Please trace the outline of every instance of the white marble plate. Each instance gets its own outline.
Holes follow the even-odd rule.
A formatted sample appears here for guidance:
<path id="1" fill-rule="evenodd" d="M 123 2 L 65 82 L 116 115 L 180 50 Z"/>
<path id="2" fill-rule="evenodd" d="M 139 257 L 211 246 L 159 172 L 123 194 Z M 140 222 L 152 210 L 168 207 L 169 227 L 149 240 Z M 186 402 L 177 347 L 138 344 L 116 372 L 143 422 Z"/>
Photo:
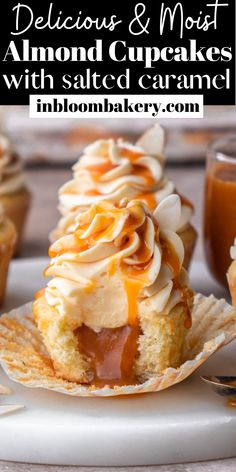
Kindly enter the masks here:
<path id="1" fill-rule="evenodd" d="M 139 465 L 185 462 L 231 457 L 235 455 L 236 433 L 236 410 L 227 407 L 224 399 L 217 396 L 199 379 L 200 373 L 232 374 L 236 372 L 235 364 L 236 346 L 235 342 L 216 354 L 190 378 L 178 385 L 162 392 L 127 398 L 96 399 L 92 398 L 71 398 L 49 391 L 28 389 L 9 380 L 4 373 L 0 371 L 0 381 L 14 390 L 12 397 L 1 397 L 1 403 L 25 404 L 25 410 L 0 418 L 0 459 L 4 460 L 53 464 L 106 466 Z M 46 258 L 12 262 L 8 295 L 4 311 L 32 299 L 33 293 L 43 285 L 42 270 L 47 263 Z M 196 263 L 192 265 L 191 278 L 193 287 L 205 294 L 212 292 L 217 296 L 225 296 L 224 292 L 217 286 L 207 273 L 203 264 Z"/>

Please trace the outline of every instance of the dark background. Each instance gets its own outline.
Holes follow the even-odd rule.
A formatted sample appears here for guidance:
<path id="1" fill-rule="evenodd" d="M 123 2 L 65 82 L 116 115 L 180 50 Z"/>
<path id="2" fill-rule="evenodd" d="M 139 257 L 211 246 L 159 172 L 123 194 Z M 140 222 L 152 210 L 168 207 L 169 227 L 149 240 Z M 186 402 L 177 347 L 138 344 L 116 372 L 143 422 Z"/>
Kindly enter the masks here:
<path id="1" fill-rule="evenodd" d="M 134 18 L 134 7 L 139 0 L 127 0 L 127 3 L 87 0 L 82 0 L 78 2 L 71 0 L 54 0 L 54 9 L 55 13 L 61 9 L 64 16 L 70 15 L 76 18 L 81 9 L 83 16 L 100 17 L 109 17 L 114 14 L 123 20 L 123 24 L 118 25 L 114 32 L 107 31 L 85 30 L 58 31 L 38 30 L 32 28 L 21 36 L 10 36 L 10 31 L 15 29 L 15 14 L 11 10 L 17 4 L 17 0 L 8 0 L 1 4 L 0 28 L 1 33 L 0 52 L 1 69 L 0 86 L 0 104 L 28 104 L 30 93 L 57 94 L 95 93 L 116 94 L 184 94 L 204 94 L 204 104 L 222 105 L 235 104 L 235 0 L 222 0 L 222 3 L 229 3 L 229 7 L 219 7 L 218 27 L 216 31 L 212 29 L 206 32 L 199 30 L 196 34 L 196 29 L 185 31 L 183 40 L 179 38 L 178 31 L 167 32 L 161 37 L 159 33 L 159 24 L 161 1 L 157 0 L 143 0 L 147 7 L 147 16 L 152 17 L 149 27 L 150 35 L 144 34 L 138 36 L 132 36 L 128 31 L 129 22 Z M 126 40 L 129 46 L 156 46 L 160 48 L 167 46 L 175 47 L 180 46 L 187 46 L 189 39 L 196 39 L 198 46 L 221 48 L 225 46 L 232 46 L 233 60 L 229 62 L 169 62 L 158 61 L 155 68 L 145 70 L 142 62 L 116 63 L 106 58 L 103 63 L 82 62 L 78 63 L 72 62 L 29 62 L 2 62 L 11 39 L 18 45 L 22 39 L 29 39 L 31 46 L 52 46 L 56 48 L 62 46 L 94 46 L 94 39 L 104 39 L 104 50 L 108 51 L 109 44 L 115 40 Z M 226 68 L 231 68 L 231 90 L 219 90 L 215 89 L 207 90 L 179 90 L 173 87 L 165 91 L 158 89 L 141 90 L 137 85 L 137 76 L 147 73 L 151 75 L 159 74 L 207 74 L 211 76 L 224 72 Z M 92 72 L 96 71 L 102 75 L 110 73 L 116 75 L 124 73 L 126 68 L 131 68 L 131 86 L 130 91 L 115 88 L 109 91 L 105 89 L 77 91 L 73 89 L 67 90 L 61 88 L 61 76 L 67 73 L 72 75 L 85 73 L 86 68 L 90 68 Z M 23 84 L 18 90 L 12 89 L 8 90 L 4 80 L 1 74 L 22 74 L 27 67 L 32 72 L 39 72 L 41 68 L 45 68 L 45 73 L 54 75 L 54 90 L 47 89 L 41 90 L 24 90 Z M 209 0 L 182 0 L 186 16 L 197 17 L 200 10 L 207 12 L 206 3 L 213 3 Z M 24 0 L 33 9 L 35 16 L 47 16 L 50 1 L 36 2 L 32 0 Z M 176 4 L 177 0 L 165 0 L 164 4 L 171 7 Z"/>

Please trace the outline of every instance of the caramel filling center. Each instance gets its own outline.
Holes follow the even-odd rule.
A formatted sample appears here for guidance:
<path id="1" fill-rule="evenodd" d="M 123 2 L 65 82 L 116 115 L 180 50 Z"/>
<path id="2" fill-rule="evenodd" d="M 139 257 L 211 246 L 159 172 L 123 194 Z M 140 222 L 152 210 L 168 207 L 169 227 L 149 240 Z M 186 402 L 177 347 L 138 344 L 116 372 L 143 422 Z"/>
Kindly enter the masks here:
<path id="1" fill-rule="evenodd" d="M 100 387 L 107 385 L 113 386 L 118 385 L 130 385 L 136 383 L 134 370 L 135 358 L 137 354 L 138 339 L 139 333 L 139 327 L 129 325 L 119 328 L 111 329 L 103 328 L 97 333 L 84 325 L 77 330 L 79 346 L 80 350 L 90 361 L 94 376 L 92 383 Z"/>

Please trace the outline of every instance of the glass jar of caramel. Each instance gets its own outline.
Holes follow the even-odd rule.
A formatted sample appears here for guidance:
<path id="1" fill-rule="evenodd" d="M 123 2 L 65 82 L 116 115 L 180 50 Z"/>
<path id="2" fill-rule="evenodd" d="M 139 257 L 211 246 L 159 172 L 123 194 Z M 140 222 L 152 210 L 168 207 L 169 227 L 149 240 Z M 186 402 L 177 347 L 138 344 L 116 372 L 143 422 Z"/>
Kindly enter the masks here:
<path id="1" fill-rule="evenodd" d="M 217 281 L 223 285 L 227 286 L 226 273 L 230 264 L 230 248 L 236 236 L 236 135 L 215 142 L 210 146 L 207 159 L 205 191 L 204 233 L 204 240 L 205 252 L 208 266 L 212 274 Z"/>

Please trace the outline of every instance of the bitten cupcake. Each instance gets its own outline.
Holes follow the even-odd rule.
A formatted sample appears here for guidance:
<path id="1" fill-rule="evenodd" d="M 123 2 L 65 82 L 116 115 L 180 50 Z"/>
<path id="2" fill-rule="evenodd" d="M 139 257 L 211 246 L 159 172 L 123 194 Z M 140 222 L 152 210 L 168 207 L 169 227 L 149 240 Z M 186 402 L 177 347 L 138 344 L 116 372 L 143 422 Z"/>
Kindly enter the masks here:
<path id="1" fill-rule="evenodd" d="M 22 240 L 24 228 L 30 204 L 31 197 L 25 182 L 25 176 L 23 170 L 23 165 L 19 157 L 15 152 L 10 142 L 6 136 L 0 134 L 0 203 L 3 206 L 6 216 L 13 222 L 17 232 L 18 237 L 15 252 L 19 252 Z"/>
<path id="2" fill-rule="evenodd" d="M 107 201 L 99 202 L 77 216 L 73 233 L 62 237 L 51 245 L 49 253 L 51 261 L 44 275 L 52 277 L 46 288 L 37 294 L 33 307 L 36 322 L 58 375 L 67 380 L 94 385 L 128 385 L 142 382 L 152 376 L 163 372 L 166 368 L 179 366 L 186 332 L 191 325 L 191 313 L 193 293 L 188 284 L 188 278 L 183 268 L 184 250 L 182 241 L 176 233 L 181 217 L 181 203 L 178 195 L 171 195 L 161 201 L 152 214 L 145 203 L 135 200 L 129 202 L 125 198 L 118 207 Z"/>
<path id="3" fill-rule="evenodd" d="M 8 272 L 9 265 L 13 254 L 17 239 L 17 236 L 15 228 L 13 224 L 10 220 L 6 218 L 3 211 L 3 208 L 0 204 L 0 305 L 3 303 L 5 294 Z"/>
<path id="4" fill-rule="evenodd" d="M 59 206 L 62 216 L 57 228 L 52 234 L 52 241 L 61 236 L 73 232 L 76 216 L 83 211 L 87 210 L 91 205 L 105 200 L 118 205 L 122 198 L 137 199 L 144 201 L 151 211 L 167 196 L 176 192 L 174 183 L 164 174 L 163 165 L 164 159 L 163 155 L 164 133 L 161 127 L 157 125 L 143 135 L 135 146 L 120 140 L 99 140 L 89 146 L 84 150 L 84 154 L 73 168 L 74 174 L 73 180 L 63 185 L 59 192 Z M 196 240 L 196 232 L 190 222 L 193 212 L 193 205 L 185 198 L 181 196 L 181 216 L 177 230 L 183 242 L 185 249 L 185 256 L 184 265 L 187 269 L 192 256 Z"/>
<path id="5" fill-rule="evenodd" d="M 233 260 L 229 268 L 227 275 L 229 287 L 232 299 L 232 302 L 235 307 L 236 305 L 236 239 L 235 237 L 234 244 L 231 248 L 230 255 L 231 253 L 231 257 Z"/>

